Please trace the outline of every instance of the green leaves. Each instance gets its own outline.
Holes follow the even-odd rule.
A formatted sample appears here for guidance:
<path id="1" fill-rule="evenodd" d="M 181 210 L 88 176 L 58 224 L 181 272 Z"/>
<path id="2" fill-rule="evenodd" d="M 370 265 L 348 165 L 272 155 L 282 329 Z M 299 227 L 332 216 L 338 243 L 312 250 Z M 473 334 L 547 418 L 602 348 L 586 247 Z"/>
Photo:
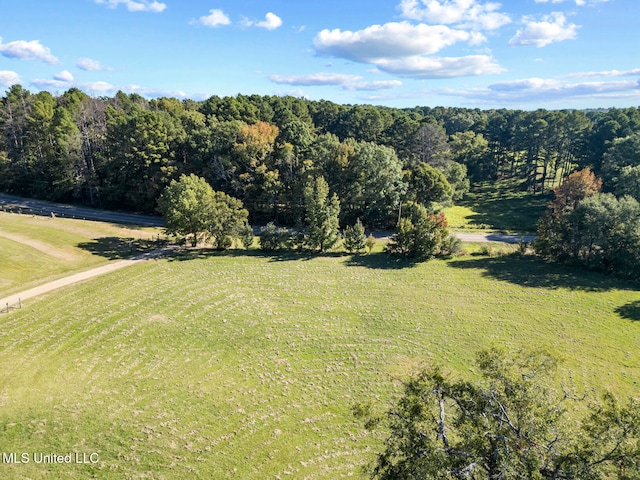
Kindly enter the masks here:
<path id="1" fill-rule="evenodd" d="M 323 177 L 317 177 L 314 181 L 310 182 L 305 188 L 304 193 L 304 197 L 306 212 L 305 220 L 308 231 L 306 242 L 309 248 L 314 249 L 318 249 L 323 252 L 333 247 L 339 241 L 339 223 L 340 203 L 338 197 L 335 193 L 329 198 L 329 188 L 327 183 Z"/>
<path id="2" fill-rule="evenodd" d="M 575 425 L 569 421 L 565 408 L 568 396 L 549 386 L 558 360 L 544 350 L 508 354 L 503 350 L 491 349 L 479 352 L 476 364 L 480 371 L 481 379 L 475 382 L 452 379 L 437 368 L 422 371 L 404 385 L 404 394 L 387 414 L 385 423 L 390 433 L 385 442 L 385 450 L 379 454 L 371 477 L 378 479 L 581 479 L 627 479 L 640 477 L 640 405 L 634 400 L 623 406 L 609 393 L 599 402 L 594 402 L 577 435 Z M 368 404 L 355 404 L 353 413 L 374 428 L 382 421 Z"/>
<path id="3" fill-rule="evenodd" d="M 230 247 L 234 238 L 239 238 L 247 249 L 254 239 L 251 229 L 248 223 L 248 212 L 244 209 L 241 201 L 221 192 L 215 192 L 204 179 L 192 174 L 188 176 L 182 175 L 178 181 L 172 181 L 162 194 L 158 202 L 158 209 L 166 219 L 166 229 L 168 234 L 189 236 L 191 245 L 195 247 L 199 243 L 212 238 L 215 247 L 219 249 L 225 249 Z"/>
<path id="4" fill-rule="evenodd" d="M 346 250 L 351 253 L 356 252 L 360 252 L 365 249 L 366 245 L 365 229 L 359 218 L 357 220 L 354 226 L 347 226 L 344 231 L 344 245 Z"/>
<path id="5" fill-rule="evenodd" d="M 386 248 L 389 253 L 402 255 L 419 261 L 423 261 L 435 256 L 449 254 L 453 244 L 449 239 L 450 235 L 448 230 L 446 217 L 442 214 L 429 213 L 426 207 L 418 203 L 410 202 L 405 206 L 403 215 L 398 224 L 397 231 L 392 237 Z"/>

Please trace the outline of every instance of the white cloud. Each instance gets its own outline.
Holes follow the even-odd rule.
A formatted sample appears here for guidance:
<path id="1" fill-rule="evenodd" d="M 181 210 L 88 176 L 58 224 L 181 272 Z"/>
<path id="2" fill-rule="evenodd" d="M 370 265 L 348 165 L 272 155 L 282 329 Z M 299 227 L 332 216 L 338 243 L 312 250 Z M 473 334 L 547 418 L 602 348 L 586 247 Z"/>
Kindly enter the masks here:
<path id="1" fill-rule="evenodd" d="M 73 75 L 72 75 L 69 71 L 65 70 L 53 76 L 53 79 L 65 82 L 72 82 L 74 79 Z"/>
<path id="2" fill-rule="evenodd" d="M 265 21 L 257 22 L 255 26 L 260 28 L 264 28 L 268 30 L 273 30 L 278 28 L 283 24 L 282 19 L 273 13 L 272 12 L 268 12 L 265 17 Z"/>
<path id="3" fill-rule="evenodd" d="M 413 55 L 422 55 L 433 54 L 446 47 L 462 41 L 477 40 L 469 32 L 453 29 L 443 25 L 433 26 L 423 24 L 413 25 L 407 22 L 395 23 L 380 25 L 374 25 L 359 31 L 323 30 L 317 34 L 313 42 L 317 52 L 322 55 L 339 57 L 362 63 L 374 63 L 379 59 L 405 57 Z"/>
<path id="4" fill-rule="evenodd" d="M 567 82 L 555 79 L 528 78 L 501 82 L 490 85 L 486 88 L 466 90 L 445 89 L 437 92 L 444 95 L 455 96 L 480 101 L 502 103 L 538 103 L 560 100 L 566 103 L 574 99 L 588 97 L 592 99 L 602 99 L 609 100 L 619 98 L 640 98 L 640 85 L 638 81 L 585 82 Z"/>
<path id="5" fill-rule="evenodd" d="M 249 19 L 245 17 L 241 22 L 244 27 L 253 27 L 264 28 L 268 30 L 273 30 L 278 28 L 283 24 L 282 19 L 273 13 L 272 12 L 268 12 L 265 17 L 264 21 L 257 22 L 253 20 Z"/>
<path id="6" fill-rule="evenodd" d="M 544 16 L 541 21 L 536 21 L 533 17 L 527 16 L 522 19 L 525 24 L 524 28 L 519 30 L 516 34 L 509 42 L 510 45 L 520 46 L 525 45 L 534 45 L 539 48 L 553 43 L 572 39 L 576 39 L 578 26 L 574 24 L 567 24 L 564 14 L 557 12 L 553 12 L 552 14 Z"/>
<path id="7" fill-rule="evenodd" d="M 433 24 L 456 25 L 469 28 L 485 30 L 495 30 L 511 22 L 511 18 L 507 15 L 498 11 L 501 7 L 500 3 L 490 2 L 483 3 L 477 0 L 402 0 L 399 7 L 404 17 L 413 20 L 429 22 Z"/>
<path id="8" fill-rule="evenodd" d="M 378 68 L 383 71 L 400 76 L 405 77 L 428 79 L 451 78 L 465 76 L 472 76 L 503 73 L 505 69 L 495 62 L 491 57 L 484 55 L 471 55 L 463 57 L 429 57 L 415 56 L 398 59 L 382 60 L 377 62 Z"/>
<path id="9" fill-rule="evenodd" d="M 0 54 L 6 57 L 27 60 L 39 60 L 51 64 L 56 64 L 60 62 L 56 57 L 52 55 L 50 49 L 44 46 L 37 40 L 27 41 L 21 40 L 15 41 L 5 44 L 2 43 L 2 38 L 0 38 Z"/>
<path id="10" fill-rule="evenodd" d="M 152 88 L 148 88 L 135 85 L 129 85 L 121 89 L 127 93 L 136 93 L 143 96 L 155 98 L 160 97 L 169 97 L 186 98 L 187 94 L 180 90 L 156 89 Z"/>
<path id="11" fill-rule="evenodd" d="M 102 71 L 111 70 L 111 68 L 103 66 L 100 62 L 89 58 L 80 58 L 75 65 L 79 68 L 86 71 Z"/>
<path id="12" fill-rule="evenodd" d="M 224 25 L 228 25 L 231 23 L 230 19 L 222 10 L 218 9 L 212 9 L 209 11 L 209 15 L 200 17 L 198 21 L 194 21 L 190 23 L 198 23 L 205 26 L 214 28 L 220 26 Z"/>
<path id="13" fill-rule="evenodd" d="M 98 95 L 117 91 L 116 87 L 106 82 L 101 81 L 93 82 L 72 82 L 56 79 L 51 80 L 49 79 L 34 79 L 29 83 L 41 90 L 57 89 L 62 90 L 66 90 L 74 87 L 83 90 L 89 94 Z"/>
<path id="14" fill-rule="evenodd" d="M 309 99 L 310 97 L 307 93 L 300 89 L 293 89 L 295 90 L 278 91 L 273 93 L 277 96 L 286 97 L 290 96 L 298 98 Z"/>
<path id="15" fill-rule="evenodd" d="M 60 74 L 51 79 L 33 79 L 30 84 L 41 90 L 67 90 L 71 88 L 77 88 L 84 91 L 90 95 L 104 95 L 113 94 L 118 91 L 121 90 L 127 93 L 136 93 L 146 97 L 150 97 L 155 98 L 164 96 L 171 97 L 185 98 L 188 94 L 179 90 L 172 90 L 148 88 L 136 85 L 118 86 L 103 81 L 89 82 L 83 82 L 61 79 Z"/>
<path id="16" fill-rule="evenodd" d="M 590 82 L 567 83 L 554 79 L 529 78 L 520 80 L 500 82 L 489 86 L 489 90 L 494 92 L 511 94 L 517 96 L 527 96 L 564 97 L 606 95 L 637 90 L 640 94 L 640 88 L 637 81 Z"/>
<path id="17" fill-rule="evenodd" d="M 449 78 L 463 76 L 493 74 L 503 72 L 503 68 L 488 55 L 472 55 L 460 57 L 435 57 L 431 55 L 458 42 L 467 42 L 472 46 L 487 40 L 481 33 L 455 29 L 442 25 L 432 26 L 424 24 L 413 25 L 407 22 L 375 25 L 359 31 L 323 30 L 314 38 L 314 45 L 318 54 L 344 58 L 356 62 L 373 64 L 381 71 L 404 77 L 421 78 Z"/>
<path id="18" fill-rule="evenodd" d="M 580 77 L 584 78 L 593 77 L 612 77 L 635 76 L 640 76 L 640 68 L 635 68 L 637 69 L 618 71 L 620 70 L 616 70 L 593 72 L 585 72 L 573 73 L 566 76 L 568 77 Z"/>
<path id="19" fill-rule="evenodd" d="M 356 75 L 340 74 L 334 73 L 315 73 L 317 74 L 285 76 L 277 75 L 272 75 L 268 77 L 271 81 L 280 84 L 284 84 L 298 86 L 313 86 L 336 85 L 343 85 L 361 80 L 363 77 Z"/>
<path id="20" fill-rule="evenodd" d="M 364 90 L 369 91 L 395 88 L 401 86 L 402 82 L 397 80 L 368 82 L 363 80 L 361 76 L 355 75 L 332 73 L 315 73 L 317 74 L 287 76 L 273 75 L 268 78 L 277 84 L 285 84 L 295 86 L 339 86 L 346 90 Z"/>
<path id="21" fill-rule="evenodd" d="M 349 90 L 366 91 L 375 91 L 391 89 L 396 88 L 402 86 L 402 82 L 398 80 L 390 80 L 388 81 L 359 82 L 350 85 L 346 85 L 345 88 Z"/>
<path id="22" fill-rule="evenodd" d="M 94 0 L 98 4 L 104 4 L 111 8 L 117 8 L 117 6 L 121 4 L 125 5 L 128 11 L 135 12 L 146 11 L 156 13 L 162 13 L 168 6 L 155 0 L 151 1 L 145 0 Z"/>
<path id="23" fill-rule="evenodd" d="M 562 3 L 566 1 L 574 1 L 577 6 L 594 5 L 598 3 L 603 3 L 609 1 L 607 0 L 534 0 L 536 4 L 537 3 L 551 3 L 555 4 L 558 3 Z"/>
<path id="24" fill-rule="evenodd" d="M 30 82 L 30 84 L 36 86 L 39 90 L 56 89 L 62 89 L 71 88 L 69 82 L 53 79 L 35 79 Z"/>
<path id="25" fill-rule="evenodd" d="M 9 87 L 13 85 L 21 83 L 20 76 L 16 72 L 10 71 L 0 71 L 0 85 L 4 87 Z"/>

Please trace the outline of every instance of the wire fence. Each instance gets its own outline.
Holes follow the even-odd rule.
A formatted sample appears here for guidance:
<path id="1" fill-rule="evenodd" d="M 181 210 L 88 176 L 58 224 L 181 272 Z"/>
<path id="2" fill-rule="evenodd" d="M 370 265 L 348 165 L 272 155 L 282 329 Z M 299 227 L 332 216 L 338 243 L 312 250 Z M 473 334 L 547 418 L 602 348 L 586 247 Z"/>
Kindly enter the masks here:
<path id="1" fill-rule="evenodd" d="M 16 303 L 11 304 L 5 301 L 5 305 L 0 306 L 0 313 L 8 313 L 12 310 L 22 309 L 22 303 L 20 298 L 18 298 L 18 302 Z"/>

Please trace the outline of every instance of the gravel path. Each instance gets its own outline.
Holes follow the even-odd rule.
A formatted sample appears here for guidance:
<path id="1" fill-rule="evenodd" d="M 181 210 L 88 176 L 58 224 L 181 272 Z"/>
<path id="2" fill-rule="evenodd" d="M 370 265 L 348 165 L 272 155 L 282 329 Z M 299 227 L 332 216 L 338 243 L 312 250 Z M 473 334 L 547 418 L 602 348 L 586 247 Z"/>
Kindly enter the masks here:
<path id="1" fill-rule="evenodd" d="M 28 299 L 50 292 L 59 288 L 67 286 L 89 279 L 147 260 L 163 256 L 175 250 L 174 246 L 163 248 L 135 256 L 129 259 L 121 260 L 62 278 L 0 299 L 0 312 L 6 312 L 8 307 L 15 308 L 23 302 Z"/>

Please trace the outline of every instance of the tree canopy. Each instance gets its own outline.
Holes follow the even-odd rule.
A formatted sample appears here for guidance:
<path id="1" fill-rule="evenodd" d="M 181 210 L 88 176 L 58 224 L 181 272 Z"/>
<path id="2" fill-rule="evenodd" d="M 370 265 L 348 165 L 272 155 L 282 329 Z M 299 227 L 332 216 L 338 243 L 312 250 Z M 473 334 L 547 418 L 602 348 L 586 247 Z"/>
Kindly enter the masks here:
<path id="1" fill-rule="evenodd" d="M 593 480 L 638 478 L 640 474 L 640 403 L 633 399 L 623 404 L 611 394 L 606 394 L 598 401 L 593 399 L 581 421 L 574 420 L 578 399 L 562 385 L 555 387 L 552 378 L 557 365 L 556 357 L 543 350 L 524 352 L 512 356 L 496 348 L 478 352 L 475 364 L 481 377 L 474 381 L 458 379 L 438 368 L 424 370 L 405 383 L 402 395 L 392 408 L 383 415 L 377 414 L 369 403 L 354 404 L 354 413 L 365 420 L 366 427 L 386 430 L 388 434 L 383 451 L 378 454 L 371 477 L 379 480 L 444 479 L 540 479 Z"/>
<path id="2" fill-rule="evenodd" d="M 182 175 L 178 180 L 173 180 L 165 189 L 158 201 L 158 209 L 166 219 L 166 230 L 168 234 L 188 237 L 191 244 L 194 248 L 198 243 L 213 239 L 214 246 L 219 249 L 229 248 L 235 237 L 248 247 L 252 240 L 252 230 L 248 223 L 248 212 L 244 209 L 241 201 L 221 192 L 214 191 L 212 187 L 201 177 L 193 175 Z"/>

